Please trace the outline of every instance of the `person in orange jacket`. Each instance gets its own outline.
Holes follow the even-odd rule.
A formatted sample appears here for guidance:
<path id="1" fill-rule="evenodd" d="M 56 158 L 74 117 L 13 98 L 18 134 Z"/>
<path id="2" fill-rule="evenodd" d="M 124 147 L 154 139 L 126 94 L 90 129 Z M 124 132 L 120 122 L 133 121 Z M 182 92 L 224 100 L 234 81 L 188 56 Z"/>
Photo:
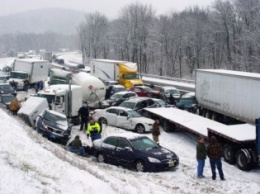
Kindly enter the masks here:
<path id="1" fill-rule="evenodd" d="M 17 98 L 17 97 L 10 103 L 9 108 L 9 109 L 13 114 L 17 114 L 18 111 L 20 107 L 20 103 Z"/>

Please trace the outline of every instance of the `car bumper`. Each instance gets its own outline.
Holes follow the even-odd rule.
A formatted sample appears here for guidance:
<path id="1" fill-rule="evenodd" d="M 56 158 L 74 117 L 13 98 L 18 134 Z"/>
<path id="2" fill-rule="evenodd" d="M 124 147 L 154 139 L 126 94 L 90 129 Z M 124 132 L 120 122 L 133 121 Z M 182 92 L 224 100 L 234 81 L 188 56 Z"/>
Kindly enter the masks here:
<path id="1" fill-rule="evenodd" d="M 170 161 L 158 163 L 154 163 L 148 162 L 147 167 L 147 171 L 151 171 L 154 172 L 159 171 L 163 171 L 175 168 L 179 165 L 179 160 L 172 160 Z"/>
<path id="2" fill-rule="evenodd" d="M 70 135 L 63 135 L 55 133 L 52 133 L 47 131 L 43 129 L 38 127 L 38 129 L 37 127 L 38 132 L 42 133 L 43 135 L 51 139 L 56 140 L 63 141 L 65 142 L 66 140 L 66 142 L 70 139 Z"/>

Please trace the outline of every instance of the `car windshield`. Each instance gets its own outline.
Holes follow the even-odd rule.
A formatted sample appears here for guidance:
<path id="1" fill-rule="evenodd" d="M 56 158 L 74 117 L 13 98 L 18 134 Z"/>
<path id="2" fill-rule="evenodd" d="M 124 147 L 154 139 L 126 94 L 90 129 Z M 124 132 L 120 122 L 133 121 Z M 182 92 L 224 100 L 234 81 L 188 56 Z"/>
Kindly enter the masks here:
<path id="1" fill-rule="evenodd" d="M 143 87 L 143 89 L 147 92 L 152 92 L 154 90 L 148 87 Z"/>
<path id="2" fill-rule="evenodd" d="M 131 102 L 122 102 L 119 106 L 127 108 L 134 109 L 135 105 L 135 103 Z"/>
<path id="3" fill-rule="evenodd" d="M 38 96 L 44 98 L 46 98 L 49 104 L 50 104 L 55 101 L 55 95 L 50 95 L 42 94 L 38 93 Z"/>
<path id="4" fill-rule="evenodd" d="M 51 85 L 62 84 L 67 84 L 66 81 L 67 80 L 61 79 L 56 78 L 51 80 Z"/>
<path id="5" fill-rule="evenodd" d="M 163 107 L 167 105 L 169 105 L 163 100 L 159 99 L 154 101 L 159 104 L 159 105 Z"/>
<path id="6" fill-rule="evenodd" d="M 67 125 L 67 119 L 58 115 L 50 113 L 51 112 L 46 112 L 43 117 L 44 119 L 50 122 L 57 123 L 63 125 Z"/>
<path id="7" fill-rule="evenodd" d="M 166 93 L 173 94 L 179 94 L 179 91 L 175 89 L 168 89 L 164 92 Z"/>
<path id="8" fill-rule="evenodd" d="M 138 137 L 140 138 L 132 139 L 130 141 L 134 149 L 139 150 L 144 150 L 148 149 L 157 148 L 159 147 L 157 143 L 153 141 L 146 137 Z"/>
<path id="9" fill-rule="evenodd" d="M 11 78 L 23 79 L 27 79 L 28 78 L 28 74 L 27 73 L 15 72 L 11 72 Z"/>
<path id="10" fill-rule="evenodd" d="M 115 92 L 117 92 L 115 93 L 122 91 L 126 91 L 126 88 L 122 87 L 116 88 L 115 86 L 114 91 Z"/>
<path id="11" fill-rule="evenodd" d="M 122 77 L 124 79 L 139 79 L 139 75 L 137 74 L 123 74 Z"/>
<path id="12" fill-rule="evenodd" d="M 12 87 L 9 85 L 0 85 L 0 90 L 4 91 L 11 90 L 12 90 Z"/>
<path id="13" fill-rule="evenodd" d="M 133 118 L 137 118 L 142 116 L 137 112 L 132 110 L 131 110 L 129 111 L 128 112 L 129 116 Z"/>
<path id="14" fill-rule="evenodd" d="M 15 98 L 16 97 L 12 95 L 8 96 L 10 95 L 6 96 L 1 96 L 1 103 L 5 103 L 4 104 L 12 102 Z"/>
<path id="15" fill-rule="evenodd" d="M 121 99 L 122 98 L 122 94 L 115 94 L 111 96 L 110 99 L 115 100 Z"/>
<path id="16" fill-rule="evenodd" d="M 0 80 L 7 80 L 6 76 L 0 76 Z"/>
<path id="17" fill-rule="evenodd" d="M 194 98 L 181 98 L 178 103 L 179 104 L 196 104 L 196 99 Z"/>

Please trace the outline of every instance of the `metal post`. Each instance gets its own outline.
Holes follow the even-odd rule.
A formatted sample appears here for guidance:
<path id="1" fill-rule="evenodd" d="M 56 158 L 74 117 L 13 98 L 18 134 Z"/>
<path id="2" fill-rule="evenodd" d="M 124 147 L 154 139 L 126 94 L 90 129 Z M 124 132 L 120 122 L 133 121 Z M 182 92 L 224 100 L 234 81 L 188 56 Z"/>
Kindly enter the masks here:
<path id="1" fill-rule="evenodd" d="M 258 160 L 258 164 L 260 167 L 260 117 L 258 120 L 257 118 L 256 127 L 256 148 Z"/>
<path id="2" fill-rule="evenodd" d="M 69 85 L 68 100 L 68 118 L 71 119 L 72 115 L 72 93 L 71 89 L 72 75 L 71 75 L 69 79 Z"/>

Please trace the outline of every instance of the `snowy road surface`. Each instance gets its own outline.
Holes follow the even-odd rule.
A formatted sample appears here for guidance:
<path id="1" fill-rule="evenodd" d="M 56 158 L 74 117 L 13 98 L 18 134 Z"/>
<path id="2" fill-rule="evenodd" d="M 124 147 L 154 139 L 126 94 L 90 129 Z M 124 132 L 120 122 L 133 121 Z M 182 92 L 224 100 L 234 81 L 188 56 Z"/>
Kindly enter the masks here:
<path id="1" fill-rule="evenodd" d="M 83 158 L 67 151 L 61 146 L 51 142 L 41 136 L 31 128 L 26 125 L 21 121 L 0 109 L 0 124 L 1 128 L 0 145 L 0 193 L 75 193 L 79 194 L 84 193 L 120 193 L 124 194 L 145 193 L 157 194 L 162 193 L 230 193 L 235 194 L 239 193 L 254 194 L 260 193 L 260 170 L 255 170 L 248 172 L 239 171 L 236 167 L 223 162 L 223 165 L 226 181 L 212 181 L 208 160 L 205 167 L 205 179 L 196 179 L 195 140 L 190 136 L 184 133 L 166 133 L 162 130 L 160 138 L 161 145 L 170 149 L 177 153 L 180 158 L 180 164 L 178 168 L 170 171 L 155 173 L 140 173 L 120 167 L 107 164 L 100 164 L 96 162 L 95 158 Z M 108 134 L 126 132 L 123 130 L 111 127 L 106 127 L 101 135 L 107 136 Z M 73 136 L 79 134 L 84 141 L 90 144 L 83 133 L 78 131 L 79 125 L 73 128 Z M 151 138 L 151 133 L 146 135 Z"/>

